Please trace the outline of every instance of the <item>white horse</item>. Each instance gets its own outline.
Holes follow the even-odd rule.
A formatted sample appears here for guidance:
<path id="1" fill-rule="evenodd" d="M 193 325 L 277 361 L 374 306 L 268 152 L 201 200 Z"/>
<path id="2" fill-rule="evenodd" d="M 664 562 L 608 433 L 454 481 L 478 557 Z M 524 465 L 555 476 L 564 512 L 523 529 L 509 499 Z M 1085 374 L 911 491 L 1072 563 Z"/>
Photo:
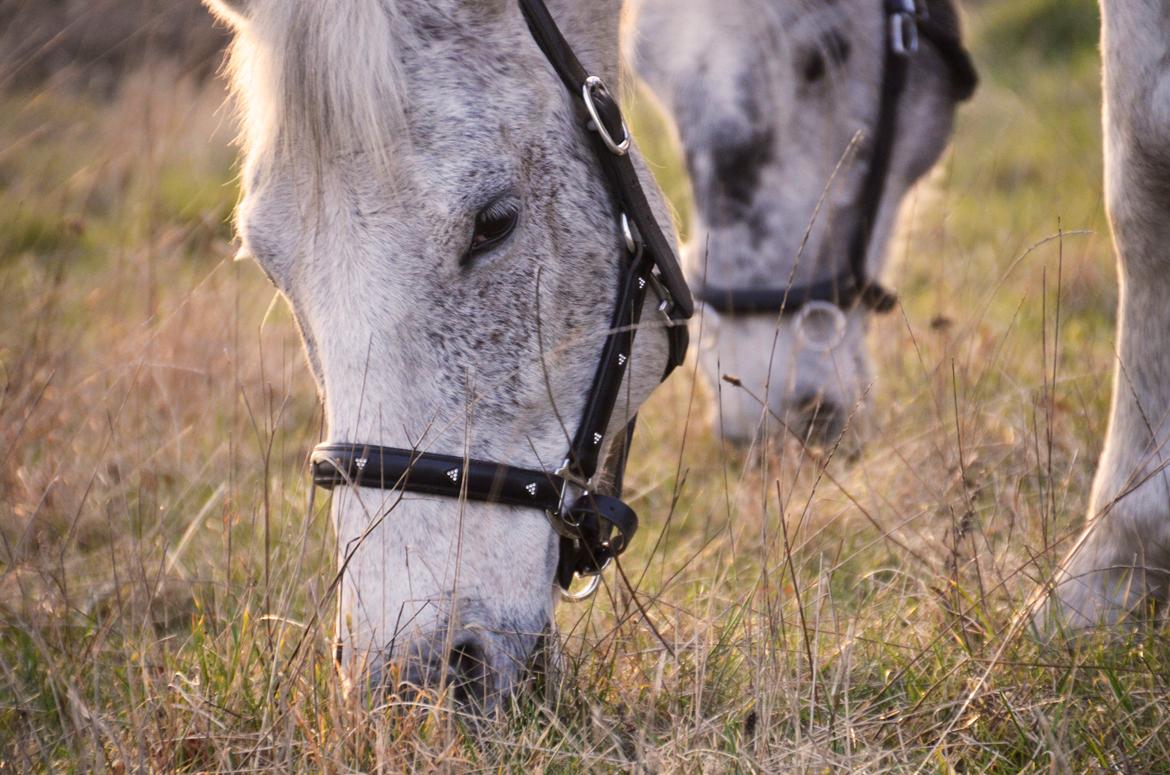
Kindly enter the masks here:
<path id="1" fill-rule="evenodd" d="M 861 189 L 882 101 L 883 54 L 892 4 L 871 0 L 641 0 L 636 34 L 630 44 L 639 73 L 674 117 L 692 179 L 697 211 L 688 269 L 693 282 L 739 287 L 803 285 L 838 276 L 847 259 L 847 240 L 863 210 Z M 1166 602 L 1170 568 L 1170 486 L 1165 449 L 1170 429 L 1170 159 L 1170 2 L 1150 0 L 1103 0 L 1107 201 L 1119 259 L 1121 290 L 1118 358 L 1111 420 L 1091 499 L 1089 524 L 1045 599 L 1038 621 L 1044 630 L 1115 622 L 1147 600 Z M 802 436 L 829 439 L 840 432 L 844 418 L 862 401 L 871 378 L 864 343 L 866 312 L 860 305 L 847 312 L 843 334 L 833 348 L 804 347 L 797 320 L 776 314 L 724 316 L 707 309 L 702 360 L 711 378 L 734 373 L 748 390 L 723 390 L 720 420 L 725 436 L 752 440 L 769 411 Z M 929 23 L 953 43 L 922 39 L 909 69 L 886 186 L 864 260 L 870 277 L 878 275 L 900 201 L 910 185 L 935 162 L 949 138 L 955 106 L 975 84 L 952 44 L 958 40 L 957 18 L 949 0 L 928 0 Z"/>
<path id="2" fill-rule="evenodd" d="M 640 0 L 634 37 L 628 43 L 636 70 L 674 119 L 692 181 L 696 213 L 686 256 L 689 280 L 705 302 L 701 364 L 714 384 L 725 374 L 737 376 L 743 387 L 722 389 L 717 423 L 725 437 L 738 442 L 752 442 L 771 414 L 797 436 L 817 443 L 832 442 L 864 401 L 873 380 L 864 338 L 870 311 L 882 294 L 866 296 L 851 288 L 854 262 L 866 279 L 879 277 L 903 195 L 936 162 L 949 140 L 956 105 L 975 89 L 975 73 L 961 46 L 952 0 L 930 0 L 916 51 L 906 50 L 903 63 L 891 62 L 887 44 L 892 18 L 883 0 Z M 904 84 L 891 83 L 893 65 L 905 64 Z M 819 302 L 804 306 L 804 292 L 820 285 Z M 892 133 L 883 140 L 882 123 L 893 119 Z M 839 302 L 844 315 L 825 302 Z M 904 45 L 912 49 L 911 28 Z"/>
<path id="3" fill-rule="evenodd" d="M 611 192 L 594 157 L 580 112 L 531 35 L 514 0 L 207 0 L 235 33 L 229 67 L 243 121 L 244 189 L 236 220 L 241 242 L 291 304 L 324 405 L 330 439 L 506 463 L 539 471 L 556 470 L 585 405 L 611 319 L 626 251 Z M 342 581 L 338 633 L 348 674 L 417 683 L 462 685 L 465 694 L 497 699 L 511 690 L 552 624 L 559 539 L 543 511 L 450 497 L 429 497 L 373 487 L 344 487 L 332 499 Z M 619 77 L 619 0 L 591 3 L 551 0 L 551 12 L 589 71 L 615 85 Z M 617 412 L 596 439 L 624 438 L 620 430 L 658 383 L 669 353 L 661 327 L 638 337 L 632 353 Z M 660 194 L 649 192 L 654 209 L 666 221 Z M 446 472 L 458 481 L 461 465 Z"/>

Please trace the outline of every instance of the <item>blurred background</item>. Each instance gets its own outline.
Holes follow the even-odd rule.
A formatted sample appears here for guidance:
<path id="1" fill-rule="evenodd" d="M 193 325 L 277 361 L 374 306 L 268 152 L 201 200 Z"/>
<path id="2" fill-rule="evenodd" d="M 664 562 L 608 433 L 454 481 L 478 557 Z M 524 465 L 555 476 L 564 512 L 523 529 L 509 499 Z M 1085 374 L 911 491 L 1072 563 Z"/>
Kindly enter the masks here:
<path id="1" fill-rule="evenodd" d="M 173 63 L 181 71 L 202 79 L 211 75 L 219 61 L 219 53 L 226 40 L 225 30 L 214 27 L 199 0 L 6 0 L 0 4 L 0 60 L 5 86 L 32 86 L 53 80 L 108 94 L 115 90 L 126 72 L 163 59 Z"/>
<path id="2" fill-rule="evenodd" d="M 975 100 L 961 109 L 952 150 L 907 201 L 887 272 L 906 310 L 874 322 L 876 435 L 859 459 L 823 470 L 800 456 L 752 461 L 720 447 L 702 416 L 689 414 L 696 382 L 683 374 L 660 389 L 643 415 L 628 478 L 647 527 L 625 564 L 643 578 L 635 614 L 627 591 L 610 588 L 592 607 L 561 610 L 574 680 L 555 707 L 526 706 L 495 746 L 460 728 L 367 710 L 342 696 L 330 668 L 332 542 L 324 503 L 310 503 L 304 457 L 322 432 L 315 391 L 287 310 L 255 265 L 234 262 L 230 216 L 238 194 L 233 121 L 217 71 L 225 38 L 196 0 L 0 0 L 0 771 L 394 769 L 421 766 L 578 769 L 643 762 L 651 769 L 896 770 L 907 764 L 935 771 L 1165 771 L 1167 715 L 1165 638 L 1058 658 L 1025 639 L 1001 641 L 1022 601 L 1051 570 L 1081 523 L 1108 410 L 1117 288 L 1101 190 L 1098 18 L 1095 0 L 968 0 L 962 4 L 969 39 L 984 80 Z M 686 225 L 687 186 L 661 118 L 634 94 L 635 131 Z M 947 725 L 955 735 L 941 752 L 933 744 Z"/>

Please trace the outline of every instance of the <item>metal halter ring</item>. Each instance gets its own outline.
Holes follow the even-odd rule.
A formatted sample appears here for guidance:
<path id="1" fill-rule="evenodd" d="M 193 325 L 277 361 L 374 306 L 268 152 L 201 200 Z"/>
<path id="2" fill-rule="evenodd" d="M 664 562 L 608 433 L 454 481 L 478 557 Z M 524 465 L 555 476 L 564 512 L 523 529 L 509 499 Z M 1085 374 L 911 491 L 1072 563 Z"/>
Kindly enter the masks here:
<path id="1" fill-rule="evenodd" d="M 837 305 L 827 302 L 814 300 L 804 304 L 795 316 L 794 323 L 798 337 L 803 344 L 813 351 L 827 353 L 838 347 L 844 338 L 847 327 L 847 321 L 844 313 Z M 809 324 L 814 317 L 827 316 L 832 323 L 832 327 L 827 336 L 818 336 L 810 335 Z"/>
<path id="2" fill-rule="evenodd" d="M 919 13 L 915 0 L 900 0 L 901 7 L 891 12 L 890 21 L 891 45 L 893 52 L 901 56 L 905 56 L 918 51 L 919 45 L 918 23 Z"/>
<path id="3" fill-rule="evenodd" d="M 571 592 L 562 588 L 558 584 L 557 588 L 563 600 L 575 603 L 584 601 L 590 598 L 596 592 L 600 585 L 601 579 L 601 573 L 590 575 L 589 580 L 584 588 L 577 592 Z"/>
<path id="4" fill-rule="evenodd" d="M 627 249 L 630 254 L 637 254 L 638 243 L 634 236 L 629 219 L 625 212 L 622 212 L 620 218 L 621 230 Z"/>
<path id="5" fill-rule="evenodd" d="M 623 116 L 621 120 L 623 139 L 619 142 L 614 140 L 605 124 L 601 119 L 594 97 L 594 93 L 599 91 L 608 93 L 608 89 L 601 78 L 597 76 L 588 76 L 582 88 L 583 100 L 591 120 L 592 124 L 591 128 L 598 132 L 603 142 L 610 152 L 618 156 L 625 156 L 631 146 L 631 136 Z"/>

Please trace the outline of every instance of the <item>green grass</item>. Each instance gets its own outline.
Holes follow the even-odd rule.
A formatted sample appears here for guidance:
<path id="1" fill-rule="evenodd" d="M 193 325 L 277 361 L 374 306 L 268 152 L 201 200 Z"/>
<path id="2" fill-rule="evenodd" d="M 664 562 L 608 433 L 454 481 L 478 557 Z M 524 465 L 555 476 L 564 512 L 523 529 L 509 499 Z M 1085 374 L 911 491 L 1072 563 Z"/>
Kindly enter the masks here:
<path id="1" fill-rule="evenodd" d="M 322 421 L 293 327 L 259 270 L 231 262 L 228 225 L 235 171 L 218 93 L 173 79 L 139 76 L 109 104 L 55 89 L 0 97 L 0 557 L 0 768 L 4 771 L 402 771 L 408 769 L 839 772 L 1170 772 L 1170 649 L 1164 628 L 1125 630 L 1047 649 L 1011 627 L 1025 599 L 1052 568 L 1081 522 L 1108 409 L 1116 285 L 1102 200 L 1094 3 L 999 0 L 973 5 L 970 23 L 985 84 L 961 115 L 953 149 L 908 203 L 888 276 L 906 300 L 906 313 L 875 321 L 871 341 L 880 375 L 869 444 L 858 460 L 820 469 L 788 447 L 748 461 L 715 441 L 686 374 L 664 386 L 644 411 L 628 480 L 644 529 L 625 562 L 663 645 L 624 592 L 609 587 L 588 606 L 561 608 L 567 658 L 565 675 L 524 695 L 500 722 L 474 727 L 444 710 L 371 709 L 342 691 L 330 662 L 332 543 L 323 502 L 309 512 L 304 460 Z M 686 188 L 667 141 L 646 132 L 652 161 L 685 220 Z"/>

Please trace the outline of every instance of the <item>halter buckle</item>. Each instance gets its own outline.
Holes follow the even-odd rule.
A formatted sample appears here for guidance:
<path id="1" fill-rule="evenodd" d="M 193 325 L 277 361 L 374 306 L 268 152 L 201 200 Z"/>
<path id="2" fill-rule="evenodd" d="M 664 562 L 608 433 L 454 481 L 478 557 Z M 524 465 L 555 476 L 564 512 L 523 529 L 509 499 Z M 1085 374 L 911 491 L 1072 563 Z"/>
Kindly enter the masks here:
<path id="1" fill-rule="evenodd" d="M 670 317 L 670 312 L 675 306 L 674 298 L 655 270 L 651 270 L 647 275 L 651 288 L 660 300 L 657 306 L 657 310 L 668 325 L 674 325 L 675 321 Z"/>
<path id="2" fill-rule="evenodd" d="M 570 518 L 572 505 L 576 500 L 589 492 L 590 483 L 582 478 L 574 469 L 570 458 L 565 458 L 559 468 L 552 473 L 563 481 L 556 513 L 545 511 L 555 532 L 562 536 L 569 538 L 576 538 L 577 534 L 572 529 L 580 527 L 580 523 L 574 523 Z M 579 491 L 574 498 L 570 491 L 571 486 Z"/>
<path id="3" fill-rule="evenodd" d="M 620 156 L 626 155 L 631 145 L 631 135 L 619 108 L 617 108 L 623 136 L 619 142 L 615 140 L 602 120 L 594 97 L 596 93 L 610 94 L 602 78 L 595 76 L 588 76 L 582 88 L 582 96 L 586 109 L 591 120 L 590 129 L 597 132 L 608 150 L 615 155 Z M 616 109 L 618 103 L 614 102 Z"/>
<path id="4" fill-rule="evenodd" d="M 890 25 L 890 43 L 892 51 L 896 54 L 904 57 L 917 52 L 919 47 L 919 37 L 918 22 L 925 17 L 915 0 L 891 0 L 889 21 Z"/>

